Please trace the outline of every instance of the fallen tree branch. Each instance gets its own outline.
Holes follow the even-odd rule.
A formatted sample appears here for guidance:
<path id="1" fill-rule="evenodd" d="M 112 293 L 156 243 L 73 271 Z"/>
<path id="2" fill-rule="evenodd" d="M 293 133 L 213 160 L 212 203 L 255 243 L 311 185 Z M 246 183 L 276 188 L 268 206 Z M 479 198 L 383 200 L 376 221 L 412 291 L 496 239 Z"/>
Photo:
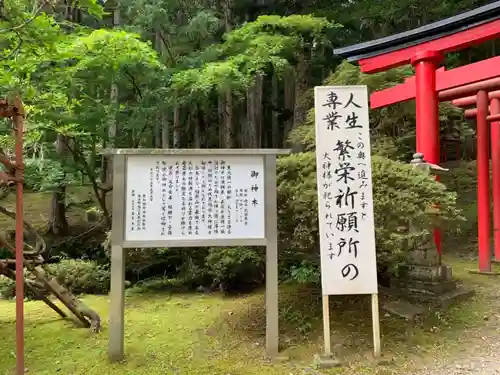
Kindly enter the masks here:
<path id="1" fill-rule="evenodd" d="M 36 237 L 36 244 L 35 251 L 39 254 L 41 254 L 45 252 L 46 248 L 46 243 L 42 236 L 38 233 L 38 232 L 29 222 L 25 221 L 24 222 L 24 228 L 25 228 Z M 16 220 L 16 213 L 5 207 L 1 205 L 0 206 L 0 213 L 1 213 L 13 219 L 14 220 Z"/>

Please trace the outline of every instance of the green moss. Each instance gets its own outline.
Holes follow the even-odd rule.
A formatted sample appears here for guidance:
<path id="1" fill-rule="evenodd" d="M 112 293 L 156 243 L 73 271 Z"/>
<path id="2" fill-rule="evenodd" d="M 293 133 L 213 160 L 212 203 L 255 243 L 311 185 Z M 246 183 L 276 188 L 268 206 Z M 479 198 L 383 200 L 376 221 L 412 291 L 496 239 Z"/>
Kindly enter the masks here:
<path id="1" fill-rule="evenodd" d="M 264 358 L 265 310 L 263 292 L 237 298 L 229 298 L 216 294 L 166 295 L 128 295 L 126 309 L 126 359 L 125 363 L 110 365 L 107 360 L 107 339 L 108 297 L 85 297 L 85 302 L 100 313 L 105 326 L 101 334 L 93 334 L 87 330 L 74 328 L 70 322 L 63 321 L 40 302 L 26 302 L 26 359 L 30 374 L 44 375 L 63 374 L 134 374 L 176 374 L 203 375 L 207 374 L 260 375 L 300 374 L 302 369 L 310 367 L 313 355 L 321 350 L 321 297 L 318 290 L 304 287 L 287 286 L 283 287 L 280 300 L 281 342 L 292 361 L 285 363 L 271 363 Z M 381 314 L 381 322 L 384 353 L 395 358 L 395 363 L 389 369 L 400 370 L 410 368 L 438 355 L 440 359 L 451 354 L 462 345 L 462 340 L 485 324 L 484 317 L 499 307 L 492 295 L 496 287 L 494 280 L 466 273 L 467 269 L 475 267 L 473 263 L 461 260 L 450 259 L 456 274 L 467 283 L 478 285 L 477 296 L 443 312 L 435 312 L 417 324 Z M 365 355 L 371 351 L 371 324 L 369 296 L 351 297 L 331 297 L 332 341 L 347 365 L 341 369 L 322 373 L 341 374 L 391 374 L 387 368 L 382 372 L 366 362 Z M 0 335 L 5 338 L 0 344 L 0 373 L 9 374 L 15 364 L 14 352 L 15 308 L 13 301 L 0 301 Z"/>

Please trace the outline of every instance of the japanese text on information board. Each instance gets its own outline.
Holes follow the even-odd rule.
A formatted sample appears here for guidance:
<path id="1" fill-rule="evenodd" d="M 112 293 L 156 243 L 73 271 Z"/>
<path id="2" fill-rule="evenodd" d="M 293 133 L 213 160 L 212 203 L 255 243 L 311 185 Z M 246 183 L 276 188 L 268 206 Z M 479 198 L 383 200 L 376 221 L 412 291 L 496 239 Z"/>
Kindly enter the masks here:
<path id="1" fill-rule="evenodd" d="M 366 86 L 340 86 L 330 87 L 315 87 L 316 150 L 319 215 L 322 287 L 324 295 L 351 294 L 370 294 L 377 293 L 376 257 L 372 191 L 368 94 Z"/>

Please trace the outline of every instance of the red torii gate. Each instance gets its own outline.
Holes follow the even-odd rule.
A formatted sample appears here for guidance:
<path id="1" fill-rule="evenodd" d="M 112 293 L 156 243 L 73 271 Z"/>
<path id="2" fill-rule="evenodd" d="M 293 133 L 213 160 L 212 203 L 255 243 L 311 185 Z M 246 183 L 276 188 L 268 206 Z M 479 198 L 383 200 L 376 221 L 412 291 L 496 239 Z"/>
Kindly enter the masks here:
<path id="1" fill-rule="evenodd" d="M 476 105 L 476 109 L 471 109 L 465 110 L 464 114 L 465 118 L 475 118 L 478 116 L 484 117 L 481 111 L 485 113 L 487 122 L 490 122 L 491 161 L 492 167 L 492 187 L 493 209 L 493 219 L 494 255 L 495 262 L 500 262 L 500 90 L 498 91 L 491 91 L 488 93 L 489 105 L 489 110 L 487 104 L 478 102 L 478 96 L 471 96 L 458 99 L 452 100 L 452 104 L 461 107 L 466 107 Z"/>
<path id="2" fill-rule="evenodd" d="M 362 73 L 375 73 L 411 63 L 415 68 L 416 75 L 408 79 L 404 83 L 391 88 L 373 93 L 370 99 L 372 109 L 378 108 L 413 99 L 416 99 L 416 152 L 423 153 L 426 160 L 437 165 L 440 161 L 438 104 L 440 100 L 449 100 L 462 97 L 486 89 L 482 86 L 471 92 L 469 87 L 462 90 L 456 88 L 479 81 L 494 81 L 500 74 L 500 56 L 490 59 L 447 71 L 438 67 L 446 53 L 453 52 L 497 38 L 500 34 L 500 0 L 487 5 L 438 22 L 409 31 L 373 41 L 335 50 L 335 54 L 359 63 Z M 487 182 L 484 177 L 484 163 L 489 164 L 488 148 L 489 144 L 484 142 L 484 136 L 477 136 L 482 146 L 486 145 L 486 156 L 478 150 L 478 198 L 479 244 L 480 254 L 490 254 L 489 236 L 490 227 L 489 212 L 489 171 Z M 439 230 L 435 230 L 434 240 L 438 253 L 442 254 Z M 480 272 L 491 272 L 490 260 L 488 264 L 480 261 Z M 480 120 L 478 125 L 483 135 L 487 112 L 487 104 L 484 121 Z M 478 98 L 484 99 L 484 94 L 480 94 Z M 494 82 L 484 83 L 494 86 Z"/>

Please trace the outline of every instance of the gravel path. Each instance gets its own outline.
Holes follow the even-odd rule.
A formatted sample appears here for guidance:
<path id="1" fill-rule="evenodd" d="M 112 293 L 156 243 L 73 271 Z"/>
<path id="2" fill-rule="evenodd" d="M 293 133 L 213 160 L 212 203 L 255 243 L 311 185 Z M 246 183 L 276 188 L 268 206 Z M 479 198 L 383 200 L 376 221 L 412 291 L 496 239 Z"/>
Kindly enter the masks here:
<path id="1" fill-rule="evenodd" d="M 484 355 L 471 355 L 467 353 L 463 353 L 465 358 L 459 358 L 451 363 L 432 366 L 428 366 L 422 370 L 412 373 L 412 375 L 457 375 L 466 374 L 489 375 L 500 374 L 500 345 L 497 344 L 493 346 L 483 347 L 482 349 L 486 351 Z"/>
<path id="2" fill-rule="evenodd" d="M 419 370 L 406 375 L 489 375 L 500 374 L 500 320 L 498 316 L 489 320 L 487 324 L 479 331 L 471 333 L 460 345 L 462 348 L 460 352 L 452 357 L 445 360 L 437 360 L 432 363 L 427 365 Z"/>

